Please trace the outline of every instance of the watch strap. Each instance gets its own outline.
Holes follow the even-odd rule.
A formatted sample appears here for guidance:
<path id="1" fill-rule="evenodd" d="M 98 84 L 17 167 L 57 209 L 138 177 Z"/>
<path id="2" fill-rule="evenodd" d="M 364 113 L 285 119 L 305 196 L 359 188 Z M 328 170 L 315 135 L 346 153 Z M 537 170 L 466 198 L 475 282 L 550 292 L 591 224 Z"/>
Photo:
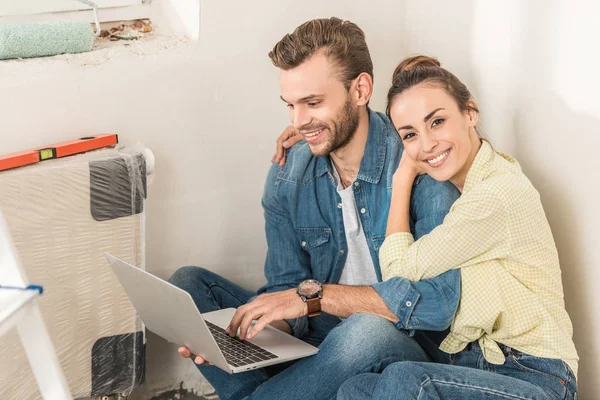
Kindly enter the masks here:
<path id="1" fill-rule="evenodd" d="M 307 308 L 308 311 L 307 314 L 308 317 L 312 317 L 320 315 L 321 311 L 321 300 L 318 296 L 314 298 L 308 299 L 306 300 Z"/>

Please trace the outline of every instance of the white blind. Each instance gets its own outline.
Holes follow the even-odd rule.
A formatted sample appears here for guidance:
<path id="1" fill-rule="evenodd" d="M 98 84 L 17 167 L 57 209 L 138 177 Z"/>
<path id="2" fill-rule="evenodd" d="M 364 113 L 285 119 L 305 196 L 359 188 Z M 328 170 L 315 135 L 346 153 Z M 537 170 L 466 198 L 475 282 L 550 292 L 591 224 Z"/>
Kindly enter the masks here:
<path id="1" fill-rule="evenodd" d="M 0 16 L 19 15 L 36 14 L 52 12 L 74 11 L 81 10 L 89 10 L 90 7 L 76 0 L 0 0 Z M 126 6 L 142 4 L 143 0 L 91 0 L 100 8 L 104 8 Z"/>

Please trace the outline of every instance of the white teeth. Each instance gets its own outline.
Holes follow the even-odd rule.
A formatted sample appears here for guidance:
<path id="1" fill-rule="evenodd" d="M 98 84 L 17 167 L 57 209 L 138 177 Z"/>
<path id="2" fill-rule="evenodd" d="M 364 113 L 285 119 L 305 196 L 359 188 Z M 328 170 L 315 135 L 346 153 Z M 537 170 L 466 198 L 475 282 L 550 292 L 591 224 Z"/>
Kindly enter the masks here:
<path id="1" fill-rule="evenodd" d="M 305 134 L 306 137 L 314 137 L 321 133 L 322 129 L 320 130 L 310 134 Z"/>
<path id="2" fill-rule="evenodd" d="M 437 157 L 433 159 L 429 160 L 426 160 L 427 162 L 431 164 L 435 164 L 443 160 L 448 155 L 449 151 L 445 151 L 445 152 L 441 154 Z"/>

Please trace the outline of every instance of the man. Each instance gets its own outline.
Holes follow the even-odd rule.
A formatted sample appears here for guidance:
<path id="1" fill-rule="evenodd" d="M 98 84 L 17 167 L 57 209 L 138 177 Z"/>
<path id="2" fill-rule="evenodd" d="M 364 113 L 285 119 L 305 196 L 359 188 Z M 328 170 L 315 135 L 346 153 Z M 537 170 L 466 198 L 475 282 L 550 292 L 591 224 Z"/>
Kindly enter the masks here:
<path id="1" fill-rule="evenodd" d="M 228 307 L 238 308 L 227 330 L 233 336 L 240 328 L 240 339 L 251 338 L 269 323 L 321 349 L 317 355 L 297 361 L 275 375 L 272 368 L 230 375 L 196 357 L 201 372 L 215 388 L 221 399 L 301 399 L 332 398 L 346 379 L 361 372 L 380 372 L 390 363 L 401 360 L 426 361 L 432 359 L 407 331 L 412 330 L 445 330 L 453 318 L 460 294 L 460 276 L 458 271 L 452 271 L 432 280 L 414 283 L 399 278 L 382 283 L 377 251 L 384 240 L 393 174 L 401 157 L 401 141 L 386 117 L 367 108 L 373 89 L 373 67 L 363 32 L 353 23 L 333 18 L 308 21 L 276 44 L 269 57 L 280 70 L 281 98 L 287 105 L 292 123 L 306 140 L 288 150 L 286 166 L 273 165 L 268 175 L 262 202 L 265 214 L 268 249 L 265 265 L 266 284 L 258 291 L 258 297 L 217 275 L 198 267 L 183 267 L 169 280 L 190 293 L 202 313 Z M 415 234 L 421 236 L 440 224 L 459 193 L 451 184 L 439 183 L 426 176 L 417 178 L 412 204 Z M 422 344 L 435 350 L 437 339 L 425 336 Z M 195 357 L 183 347 L 179 352 L 186 357 Z M 257 323 L 248 334 L 248 329 L 254 319 Z"/>

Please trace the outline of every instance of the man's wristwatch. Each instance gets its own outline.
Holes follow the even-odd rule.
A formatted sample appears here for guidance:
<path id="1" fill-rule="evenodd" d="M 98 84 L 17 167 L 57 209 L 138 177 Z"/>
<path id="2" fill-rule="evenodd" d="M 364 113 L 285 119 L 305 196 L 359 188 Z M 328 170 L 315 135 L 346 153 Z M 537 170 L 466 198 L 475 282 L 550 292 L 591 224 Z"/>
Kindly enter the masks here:
<path id="1" fill-rule="evenodd" d="M 307 316 L 312 317 L 320 315 L 321 311 L 321 300 L 323 293 L 323 288 L 321 283 L 316 280 L 310 279 L 301 282 L 298 286 L 297 292 L 300 297 L 307 305 L 308 311 Z"/>

